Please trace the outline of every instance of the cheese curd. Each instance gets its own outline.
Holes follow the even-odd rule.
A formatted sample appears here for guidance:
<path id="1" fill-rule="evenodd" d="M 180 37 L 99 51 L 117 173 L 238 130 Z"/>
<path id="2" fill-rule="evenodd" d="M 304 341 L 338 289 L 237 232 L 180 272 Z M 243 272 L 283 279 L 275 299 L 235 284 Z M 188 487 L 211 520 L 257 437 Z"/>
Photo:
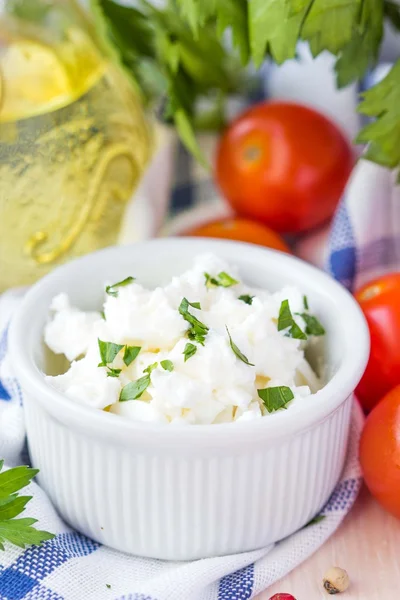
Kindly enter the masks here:
<path id="1" fill-rule="evenodd" d="M 304 356 L 305 347 L 314 337 L 301 335 L 308 328 L 304 318 L 304 297 L 298 289 L 288 286 L 276 293 L 250 288 L 243 283 L 237 270 L 214 255 L 203 255 L 198 257 L 190 270 L 174 278 L 168 285 L 151 290 L 145 288 L 137 281 L 114 285 L 105 296 L 103 317 L 99 312 L 83 312 L 71 306 L 65 293 L 55 297 L 50 307 L 51 314 L 44 332 L 45 342 L 55 354 L 64 354 L 71 363 L 68 372 L 55 377 L 46 377 L 49 383 L 73 401 L 109 411 L 135 421 L 177 425 L 243 422 L 274 414 L 280 405 L 272 405 L 260 396 L 259 391 L 268 388 L 289 391 L 291 399 L 285 401 L 281 408 L 291 409 L 300 403 L 311 402 L 321 383 Z M 292 317 L 300 336 L 294 336 L 289 327 L 278 332 L 278 318 L 284 301 L 288 301 Z M 183 298 L 196 305 L 188 307 L 189 316 L 180 308 Z M 141 348 L 133 360 L 124 355 L 132 347 Z M 190 332 L 200 332 L 193 323 L 193 316 L 195 323 L 200 323 L 203 335 L 194 340 Z M 98 343 L 103 341 L 103 351 Z"/>

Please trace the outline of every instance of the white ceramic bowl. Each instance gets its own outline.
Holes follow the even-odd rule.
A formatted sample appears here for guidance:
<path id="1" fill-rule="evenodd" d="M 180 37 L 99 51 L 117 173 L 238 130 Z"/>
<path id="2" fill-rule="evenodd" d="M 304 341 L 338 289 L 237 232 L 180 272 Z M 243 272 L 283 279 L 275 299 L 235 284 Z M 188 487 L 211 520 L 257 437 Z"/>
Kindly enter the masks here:
<path id="1" fill-rule="evenodd" d="M 65 520 L 73 527 L 101 543 L 132 554 L 174 560 L 183 560 L 248 551 L 282 539 L 308 522 L 327 501 L 340 475 L 345 460 L 353 391 L 365 368 L 369 350 L 369 337 L 364 319 L 356 303 L 344 289 L 324 273 L 290 256 L 251 245 L 225 241 L 181 238 L 156 240 L 128 247 L 110 248 L 77 260 L 57 269 L 34 286 L 26 296 L 12 324 L 10 335 L 12 362 L 26 395 L 25 408 L 29 445 L 33 465 L 40 469 L 39 481 Z M 243 278 L 248 284 L 275 290 L 290 282 L 304 290 L 327 330 L 324 350 L 331 378 L 314 402 L 307 402 L 297 411 L 283 411 L 252 422 L 212 425 L 193 425 L 183 428 L 132 422 L 115 415 L 75 404 L 47 384 L 41 372 L 49 369 L 49 358 L 41 340 L 50 302 L 55 294 L 66 290 L 74 304 L 85 310 L 101 306 L 105 280 L 119 280 L 132 273 L 145 285 L 165 284 L 171 277 L 190 267 L 194 256 L 205 251 L 214 252 L 239 267 Z"/>

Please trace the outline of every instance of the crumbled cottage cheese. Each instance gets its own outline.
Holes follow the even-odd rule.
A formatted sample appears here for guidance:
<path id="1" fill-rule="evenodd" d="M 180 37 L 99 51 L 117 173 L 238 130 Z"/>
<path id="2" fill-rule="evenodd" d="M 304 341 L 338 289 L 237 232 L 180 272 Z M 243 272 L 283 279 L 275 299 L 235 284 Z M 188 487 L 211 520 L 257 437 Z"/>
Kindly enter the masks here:
<path id="1" fill-rule="evenodd" d="M 53 352 L 65 355 L 72 364 L 65 374 L 47 378 L 48 382 L 72 400 L 99 409 L 105 409 L 129 419 L 145 422 L 183 424 L 204 424 L 252 420 L 304 401 L 322 386 L 304 356 L 305 347 L 314 334 L 321 335 L 324 331 L 304 306 L 304 298 L 298 289 L 288 286 L 276 293 L 249 288 L 242 283 L 236 270 L 214 255 L 204 255 L 197 258 L 192 269 L 173 279 L 166 287 L 147 290 L 136 281 L 125 280 L 108 288 L 104 305 L 104 318 L 97 312 L 83 312 L 71 306 L 65 293 L 58 295 L 50 305 L 51 317 L 44 331 L 45 342 Z"/>

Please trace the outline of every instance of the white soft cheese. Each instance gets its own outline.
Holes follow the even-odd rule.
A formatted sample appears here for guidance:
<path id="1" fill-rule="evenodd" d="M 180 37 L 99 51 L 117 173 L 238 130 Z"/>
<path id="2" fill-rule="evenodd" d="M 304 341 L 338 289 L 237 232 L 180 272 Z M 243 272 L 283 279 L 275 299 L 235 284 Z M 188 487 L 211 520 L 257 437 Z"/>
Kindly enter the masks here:
<path id="1" fill-rule="evenodd" d="M 293 315 L 304 310 L 302 293 L 290 285 L 276 293 L 251 289 L 241 283 L 228 287 L 206 287 L 205 272 L 216 278 L 222 270 L 240 282 L 240 275 L 234 268 L 213 255 L 204 255 L 197 258 L 192 268 L 163 287 L 148 291 L 137 282 L 118 288 L 117 296 L 106 295 L 104 306 L 105 321 L 96 313 L 83 312 L 71 307 L 65 293 L 56 297 L 51 306 L 51 317 L 45 329 L 45 342 L 55 353 L 63 353 L 72 363 L 66 374 L 47 378 L 50 383 L 74 401 L 102 409 L 111 405 L 110 411 L 136 421 L 182 425 L 197 423 L 203 424 L 253 420 L 269 414 L 257 394 L 257 389 L 278 386 L 290 386 L 295 398 L 287 405 L 289 409 L 302 403 L 320 388 L 320 382 L 304 357 L 305 342 L 287 336 L 276 328 L 281 301 L 288 300 Z M 107 377 L 108 367 L 99 367 L 100 357 L 98 340 L 142 348 L 139 355 L 129 366 L 124 365 L 122 349 L 109 367 L 122 370 L 117 377 Z M 202 345 L 187 339 L 188 324 L 179 312 L 179 306 L 184 296 L 191 302 L 200 302 L 201 310 L 189 306 L 189 312 L 210 329 Z M 145 376 L 145 368 L 158 363 L 149 376 L 150 384 L 139 399 L 120 402 L 119 397 L 123 387 Z M 231 347 L 227 328 L 233 341 L 251 365 L 239 359 Z M 186 361 L 184 351 L 187 343 L 194 343 L 197 351 Z M 251 306 L 238 298 L 242 294 L 254 296 Z M 173 362 L 173 371 L 164 370 L 160 363 L 165 360 Z M 301 316 L 294 316 L 298 324 L 304 331 L 305 324 Z"/>
<path id="2" fill-rule="evenodd" d="M 105 369 L 98 367 L 86 358 L 81 360 L 72 362 L 70 368 L 65 374 L 54 377 L 48 377 L 54 387 L 65 394 L 69 399 L 85 404 L 94 408 L 102 409 L 118 401 L 121 387 L 119 381 L 115 378 L 107 377 Z"/>
<path id="3" fill-rule="evenodd" d="M 50 309 L 53 313 L 53 317 L 49 322 L 45 328 L 44 337 L 46 344 L 57 354 L 64 354 L 70 362 L 71 361 L 83 355 L 87 352 L 92 336 L 94 324 L 101 318 L 99 312 L 83 312 L 71 306 L 67 294 L 61 293 L 53 299 Z"/>

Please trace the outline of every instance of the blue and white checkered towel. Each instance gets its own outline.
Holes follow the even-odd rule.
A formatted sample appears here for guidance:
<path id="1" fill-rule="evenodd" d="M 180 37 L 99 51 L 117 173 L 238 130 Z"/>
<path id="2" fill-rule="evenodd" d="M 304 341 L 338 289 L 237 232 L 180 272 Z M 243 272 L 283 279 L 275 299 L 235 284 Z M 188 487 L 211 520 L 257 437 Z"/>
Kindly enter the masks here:
<path id="1" fill-rule="evenodd" d="M 400 186 L 395 184 L 397 175 L 378 165 L 361 159 L 355 169 L 346 190 L 345 195 L 337 212 L 330 231 L 326 265 L 329 272 L 350 289 L 356 289 L 365 282 L 381 274 L 399 270 L 400 262 Z"/>

